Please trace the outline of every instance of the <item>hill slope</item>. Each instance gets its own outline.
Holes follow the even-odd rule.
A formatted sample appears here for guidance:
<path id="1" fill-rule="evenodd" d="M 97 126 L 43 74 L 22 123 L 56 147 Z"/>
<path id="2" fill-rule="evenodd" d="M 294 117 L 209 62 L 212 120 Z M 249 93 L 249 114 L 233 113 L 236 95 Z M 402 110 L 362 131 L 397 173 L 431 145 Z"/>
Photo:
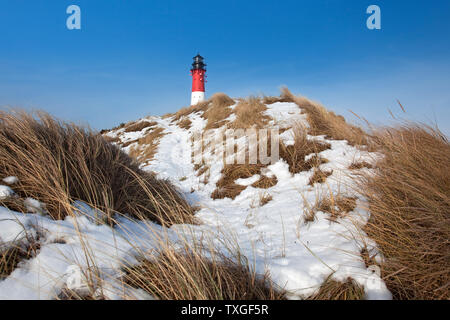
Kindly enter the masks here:
<path id="1" fill-rule="evenodd" d="M 210 127 L 215 131 L 222 131 L 233 127 L 240 115 L 237 109 L 247 101 L 237 100 L 220 107 L 229 109 L 218 122 L 217 128 L 211 124 L 211 116 L 206 113 L 218 104 L 213 98 L 202 106 L 191 107 L 179 113 L 161 118 L 149 117 L 108 132 L 106 136 L 143 162 L 142 168 L 156 173 L 158 177 L 168 179 L 184 193 L 192 204 L 201 207 L 195 216 L 201 220 L 201 225 L 193 227 L 194 237 L 231 237 L 236 240 L 243 254 L 255 261 L 258 272 L 269 270 L 272 280 L 289 292 L 291 297 L 305 297 L 313 294 L 330 275 L 336 280 L 344 281 L 349 277 L 364 287 L 367 298 L 389 298 L 389 293 L 382 282 L 364 262 L 360 254 L 361 250 L 368 250 L 373 257 L 377 253 L 372 241 L 359 231 L 369 217 L 364 198 L 356 192 L 353 181 L 354 175 L 370 169 L 364 167 L 357 169 L 359 163 L 369 164 L 378 158 L 377 154 L 364 151 L 364 147 L 351 146 L 344 140 L 335 140 L 321 135 L 315 136 L 307 135 L 306 139 L 317 146 L 326 146 L 306 153 L 306 159 L 316 156 L 321 158 L 321 162 L 300 170 L 294 170 L 289 164 L 289 153 L 275 163 L 260 168 L 256 165 L 232 166 L 224 164 L 221 158 L 205 151 L 203 165 L 196 165 L 192 156 L 193 151 L 192 136 Z M 294 102 L 280 102 L 266 101 L 261 110 L 252 115 L 249 126 L 264 122 L 260 128 L 280 127 L 282 145 L 280 153 L 283 157 L 283 147 L 293 146 L 306 149 L 308 145 L 296 146 L 296 139 L 300 140 L 301 130 L 306 130 L 309 126 L 307 113 Z M 158 141 L 151 146 L 145 143 L 145 137 L 159 131 Z M 146 148 L 156 148 L 154 154 L 146 158 Z M 224 184 L 224 177 L 233 181 Z M 276 182 L 264 184 L 269 178 Z"/>
<path id="2" fill-rule="evenodd" d="M 362 231 L 369 218 L 367 201 L 359 192 L 354 179 L 361 173 L 370 174 L 372 165 L 381 156 L 362 145 L 364 138 L 362 131 L 345 123 L 343 118 L 324 111 L 307 99 L 293 98 L 287 93 L 279 97 L 232 99 L 223 94 L 216 94 L 210 100 L 162 117 L 148 117 L 102 133 L 105 138 L 139 161 L 142 170 L 155 173 L 158 178 L 169 180 L 196 210 L 197 224 L 172 225 L 169 229 L 148 220 L 132 220 L 125 211 L 115 217 L 116 225 L 109 226 L 98 222 L 101 213 L 82 202 L 74 202 L 75 212 L 61 220 L 53 220 L 45 213 L 45 205 L 33 200 L 26 210 L 40 213 L 31 215 L 0 208 L 0 238 L 3 252 L 11 250 L 13 244 L 22 248 L 17 255 L 25 255 L 21 262 L 13 265 L 0 283 L 0 298 L 50 299 L 61 296 L 63 289 L 68 288 L 86 296 L 86 291 L 110 299 L 150 297 L 141 290 L 123 287 L 123 265 L 138 265 L 141 253 L 156 255 L 158 244 L 166 241 L 180 248 L 187 242 L 213 248 L 226 255 L 238 252 L 258 274 L 270 273 L 270 279 L 292 299 L 306 298 L 318 293 L 322 285 L 332 280 L 345 284 L 349 278 L 362 289 L 367 299 L 385 299 L 391 297 L 374 264 L 381 259 L 374 242 Z M 279 146 L 279 157 L 272 164 L 224 163 L 221 152 L 225 146 L 210 139 L 217 133 L 225 134 L 227 129 L 252 129 L 278 128 L 280 141 L 270 140 Z M 9 176 L 0 190 L 0 200 L 12 197 L 15 178 Z M 250 137 L 246 135 L 237 139 L 237 151 L 251 144 Z M 205 138 L 201 161 L 196 157 L 199 134 Z M 82 282 L 94 273 L 96 281 Z M 324 127 L 323 117 L 327 117 L 328 126 Z"/>

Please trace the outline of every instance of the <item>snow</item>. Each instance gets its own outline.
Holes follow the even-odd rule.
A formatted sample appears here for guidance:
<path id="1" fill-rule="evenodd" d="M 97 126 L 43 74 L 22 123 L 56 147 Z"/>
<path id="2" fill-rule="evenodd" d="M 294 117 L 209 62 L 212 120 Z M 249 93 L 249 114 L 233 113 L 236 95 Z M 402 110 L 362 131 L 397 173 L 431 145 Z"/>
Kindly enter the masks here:
<path id="1" fill-rule="evenodd" d="M 128 288 L 122 288 L 119 283 L 120 271 L 124 261 L 131 263 L 136 262 L 136 250 L 155 246 L 155 241 L 149 233 L 137 232 L 138 229 L 144 229 L 143 223 L 126 222 L 120 227 L 112 228 L 108 226 L 96 224 L 86 216 L 68 217 L 64 220 L 55 221 L 48 217 L 32 214 L 23 214 L 10 211 L 5 208 L 0 207 L 0 238 L 5 248 L 20 241 L 26 244 L 39 234 L 39 240 L 41 247 L 36 257 L 27 260 L 14 270 L 10 276 L 0 282 L 0 299 L 53 299 L 60 293 L 63 287 L 70 286 L 83 292 L 85 288 L 82 274 L 97 273 L 101 275 L 102 283 L 101 291 L 103 295 L 111 299 L 115 299 L 125 296 L 134 297 L 134 293 Z M 158 232 L 161 228 L 147 221 L 145 227 Z M 127 226 L 132 223 L 136 231 L 133 235 L 127 233 Z M 86 249 L 90 253 L 90 257 L 86 257 Z"/>
<path id="2" fill-rule="evenodd" d="M 308 136 L 308 138 L 329 142 L 332 148 L 319 154 L 330 161 L 320 166 L 321 170 L 334 171 L 324 184 L 307 185 L 314 170 L 291 175 L 288 165 L 282 160 L 270 165 L 260 173 L 266 176 L 276 176 L 279 183 L 268 189 L 259 189 L 251 186 L 260 176 L 235 180 L 237 184 L 248 186 L 233 200 L 228 198 L 213 200 L 211 196 L 221 175 L 223 162 L 208 154 L 209 178 L 205 184 L 202 176 L 197 177 L 191 157 L 192 150 L 191 141 L 192 134 L 203 131 L 207 121 L 197 113 L 188 116 L 192 123 L 190 130 L 183 129 L 171 122 L 171 118 L 152 117 L 159 127 L 164 128 L 165 135 L 161 137 L 154 159 L 142 169 L 156 172 L 159 178 L 168 179 L 184 194 L 190 203 L 202 207 L 195 216 L 203 223 L 199 225 L 176 225 L 167 229 L 147 221 L 133 221 L 124 217 L 117 217 L 119 223 L 114 227 L 98 224 L 99 214 L 83 203 L 75 203 L 79 214 L 61 221 L 55 221 L 46 216 L 16 213 L 0 207 L 0 240 L 5 246 L 16 241 L 28 241 L 24 230 L 33 235 L 39 234 L 41 249 L 36 256 L 18 266 L 8 278 L 0 282 L 0 298 L 41 299 L 52 299 L 66 286 L 82 292 L 86 290 L 84 277 L 93 264 L 100 275 L 98 286 L 102 288 L 102 294 L 111 299 L 118 299 L 124 296 L 125 289 L 120 286 L 120 267 L 123 262 L 133 263 L 139 250 L 150 252 L 157 247 L 156 239 L 162 235 L 176 242 L 180 237 L 188 237 L 198 241 L 210 241 L 225 250 L 224 243 L 234 243 L 254 266 L 258 273 L 268 271 L 274 283 L 288 290 L 290 299 L 300 299 L 313 294 L 330 275 L 338 281 L 351 277 L 365 289 L 367 299 L 390 299 L 391 295 L 374 267 L 366 267 L 359 253 L 365 245 L 372 252 L 377 252 L 375 243 L 360 230 L 369 218 L 366 200 L 358 194 L 352 180 L 352 172 L 346 168 L 356 159 L 372 162 L 380 155 L 363 151 L 351 146 L 345 141 L 328 140 L 323 137 Z M 305 212 L 321 198 L 331 193 L 357 197 L 355 210 L 331 222 L 328 214 L 319 211 L 312 222 L 305 221 Z M 266 114 L 272 117 L 271 125 L 287 128 L 299 123 L 307 127 L 306 117 L 294 103 L 275 103 L 267 106 Z M 124 142 L 144 136 L 145 129 L 141 132 L 124 133 L 123 128 L 107 134 L 112 137 L 118 137 Z M 151 298 L 140 290 L 126 291 L 126 297 L 145 299 Z M 287 130 L 281 135 L 284 143 L 292 143 L 292 130 Z M 259 200 L 262 194 L 272 195 L 272 200 L 263 206 L 259 206 Z M 30 212 L 37 207 L 44 208 L 42 204 L 33 199 L 29 203 Z M 87 246 L 90 254 L 87 260 L 85 252 Z"/>
<path id="3" fill-rule="evenodd" d="M 301 111 L 295 103 L 287 103 L 277 102 L 272 104 L 266 105 L 267 107 L 265 114 L 269 116 L 274 119 L 272 124 L 280 126 L 282 128 L 290 127 L 294 124 L 303 126 L 308 129 L 309 125 L 306 119 L 306 115 L 299 112 Z"/>
<path id="4" fill-rule="evenodd" d="M 260 179 L 260 175 L 255 175 L 249 178 L 244 179 L 240 178 L 236 180 L 235 181 L 236 184 L 244 186 L 248 186 L 256 182 Z"/>
<path id="5" fill-rule="evenodd" d="M 7 184 L 11 185 L 15 184 L 19 181 L 17 177 L 13 176 L 9 176 L 9 177 L 4 178 L 2 181 Z"/>
<path id="6" fill-rule="evenodd" d="M 276 175 L 278 184 L 266 190 L 248 187 L 233 200 L 227 199 L 212 200 L 210 196 L 220 175 L 223 165 L 221 161 L 208 161 L 210 176 L 208 184 L 201 183 L 201 178 L 196 176 L 190 161 L 189 132 L 169 123 L 167 118 L 167 135 L 161 139 L 158 153 L 152 163 L 144 169 L 158 173 L 159 178 L 168 178 L 182 190 L 188 194 L 189 199 L 203 208 L 197 213 L 204 225 L 191 227 L 191 231 L 200 238 L 208 234 L 214 238 L 218 228 L 238 242 L 238 246 L 249 259 L 255 261 L 257 270 L 263 272 L 267 269 L 276 283 L 290 291 L 292 299 L 307 296 L 315 292 L 323 281 L 332 273 L 334 278 L 343 280 L 350 276 L 366 288 L 367 298 L 390 298 L 390 294 L 381 280 L 377 282 L 372 279 L 376 276 L 366 268 L 359 253 L 366 242 L 371 250 L 375 250 L 374 244 L 357 230 L 355 223 L 364 224 L 368 219 L 369 215 L 363 204 L 364 200 L 360 197 L 357 208 L 344 219 L 339 219 L 338 223 L 329 221 L 327 214 L 318 212 L 313 223 L 304 223 L 303 212 L 307 203 L 314 204 L 319 194 L 325 195 L 330 192 L 355 194 L 348 168 L 355 158 L 362 159 L 372 162 L 377 155 L 365 152 L 348 145 L 346 141 L 327 140 L 323 137 L 307 137 L 331 143 L 332 149 L 320 153 L 330 161 L 320 166 L 322 170 L 333 170 L 327 184 L 312 187 L 307 184 L 313 172 L 302 172 L 293 176 L 289 171 L 286 162 L 280 161 L 267 167 L 267 176 Z M 299 123 L 307 127 L 306 118 L 294 103 L 275 103 L 268 106 L 267 114 L 274 118 L 273 123 L 283 127 L 288 127 Z M 254 206 L 262 192 L 270 194 L 274 199 L 261 208 Z M 203 129 L 204 123 L 199 120 L 199 115 L 189 115 L 190 119 L 193 123 L 192 131 Z M 258 175 L 245 179 L 237 179 L 235 183 L 248 186 L 259 179 Z M 281 136 L 285 142 L 292 138 L 292 131 L 288 130 Z M 378 286 L 366 286 L 369 280 Z M 188 192 L 195 188 L 194 196 Z M 188 177 L 180 182 L 179 177 Z"/>
<path id="7" fill-rule="evenodd" d="M 28 219 L 27 219 L 22 215 L 17 214 L 10 211 L 5 208 L 0 207 L 0 244 L 6 247 L 10 245 L 11 243 L 16 242 L 20 243 L 29 236 L 34 236 L 35 234 L 34 230 L 32 229 Z"/>
<path id="8" fill-rule="evenodd" d="M 24 204 L 26 208 L 26 210 L 30 213 L 36 213 L 41 215 L 45 215 L 47 213 L 46 206 L 45 204 L 35 199 L 29 197 L 24 200 Z"/>
<path id="9" fill-rule="evenodd" d="M 0 200 L 3 200 L 8 198 L 14 195 L 14 191 L 8 186 L 2 185 L 0 185 Z"/>

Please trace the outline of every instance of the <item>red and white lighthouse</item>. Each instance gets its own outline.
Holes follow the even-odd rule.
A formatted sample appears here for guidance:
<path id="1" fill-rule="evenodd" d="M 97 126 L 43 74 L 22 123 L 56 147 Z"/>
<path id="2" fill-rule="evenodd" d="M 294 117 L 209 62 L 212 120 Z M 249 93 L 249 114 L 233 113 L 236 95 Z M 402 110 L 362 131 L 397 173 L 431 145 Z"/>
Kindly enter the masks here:
<path id="1" fill-rule="evenodd" d="M 194 60 L 191 71 L 191 75 L 193 79 L 192 84 L 191 105 L 194 105 L 205 100 L 205 88 L 206 68 L 205 70 L 206 65 L 203 61 L 204 58 L 199 54 L 193 58 Z"/>

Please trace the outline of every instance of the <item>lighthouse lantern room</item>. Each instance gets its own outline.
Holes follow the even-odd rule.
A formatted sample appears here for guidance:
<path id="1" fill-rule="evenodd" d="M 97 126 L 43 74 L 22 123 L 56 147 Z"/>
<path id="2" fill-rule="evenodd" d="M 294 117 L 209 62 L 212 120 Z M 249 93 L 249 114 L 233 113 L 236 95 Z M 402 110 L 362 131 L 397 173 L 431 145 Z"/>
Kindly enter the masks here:
<path id="1" fill-rule="evenodd" d="M 205 91 L 206 65 L 203 61 L 204 58 L 199 54 L 193 58 L 194 62 L 192 64 L 191 75 L 193 79 L 192 84 L 191 105 L 194 105 L 205 100 Z"/>

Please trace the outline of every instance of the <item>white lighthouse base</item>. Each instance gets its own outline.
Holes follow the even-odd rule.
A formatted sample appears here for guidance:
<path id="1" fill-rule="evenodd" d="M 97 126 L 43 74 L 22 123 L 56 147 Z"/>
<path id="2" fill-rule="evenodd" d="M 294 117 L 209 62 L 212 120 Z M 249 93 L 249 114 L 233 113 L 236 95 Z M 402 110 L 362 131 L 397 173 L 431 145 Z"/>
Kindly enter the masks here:
<path id="1" fill-rule="evenodd" d="M 195 105 L 205 100 L 205 92 L 199 91 L 194 91 L 196 92 L 192 92 L 191 99 L 191 105 Z"/>

